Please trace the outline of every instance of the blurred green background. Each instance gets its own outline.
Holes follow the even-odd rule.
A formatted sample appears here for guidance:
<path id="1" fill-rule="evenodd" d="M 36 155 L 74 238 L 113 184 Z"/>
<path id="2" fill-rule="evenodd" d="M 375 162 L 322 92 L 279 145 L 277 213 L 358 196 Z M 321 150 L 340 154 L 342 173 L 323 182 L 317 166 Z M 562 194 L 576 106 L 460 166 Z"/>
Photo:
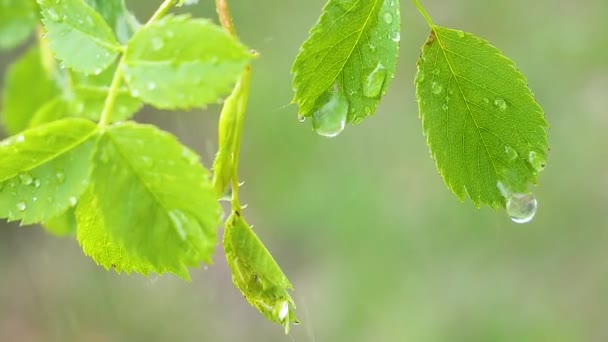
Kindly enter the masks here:
<path id="1" fill-rule="evenodd" d="M 294 296 L 303 325 L 293 328 L 291 338 L 302 341 L 608 341 L 608 209 L 608 113 L 608 2 L 604 0 L 564 1 L 483 0 L 423 1 L 436 23 L 478 34 L 494 43 L 518 64 L 547 114 L 551 147 L 548 165 L 535 189 L 540 208 L 532 224 L 516 225 L 501 211 L 474 208 L 470 202 L 462 203 L 445 187 L 429 155 L 415 103 L 413 81 L 420 48 L 428 34 L 428 27 L 409 1 L 402 0 L 402 37 L 398 74 L 375 116 L 354 127 L 350 126 L 336 139 L 324 139 L 296 120 L 297 108 L 288 105 L 292 96 L 290 66 L 325 1 L 269 0 L 231 1 L 232 11 L 243 42 L 262 53 L 254 65 L 253 92 L 245 128 L 241 166 L 242 198 L 250 207 L 244 212 L 295 286 Z M 269 322 L 248 305 L 233 284 L 220 246 L 213 266 L 193 270 L 193 281 L 188 284 L 172 276 L 152 277 L 117 275 L 95 265 L 71 238 L 55 238 L 41 229 L 2 223 L 0 230 L 0 341 L 290 341 L 279 326 Z M 203 111 L 168 113 L 146 108 L 136 119 L 155 123 L 179 136 L 182 141 L 202 153 L 204 165 L 210 166 L 216 146 L 215 130 L 219 106 Z M 145 21 L 160 1 L 129 1 L 140 20 Z M 216 21 L 212 1 L 203 1 L 197 6 L 184 8 Z M 19 51 L 0 53 L 0 76 Z"/>

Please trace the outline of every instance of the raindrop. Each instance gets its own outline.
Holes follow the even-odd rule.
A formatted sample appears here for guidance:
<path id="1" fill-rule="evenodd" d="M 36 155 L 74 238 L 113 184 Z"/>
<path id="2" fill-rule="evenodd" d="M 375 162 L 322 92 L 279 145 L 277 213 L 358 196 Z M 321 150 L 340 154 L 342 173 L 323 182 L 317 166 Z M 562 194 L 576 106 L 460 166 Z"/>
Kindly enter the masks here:
<path id="1" fill-rule="evenodd" d="M 71 207 L 74 207 L 77 203 L 77 198 L 73 196 L 69 197 L 69 203 Z"/>
<path id="2" fill-rule="evenodd" d="M 25 202 L 19 202 L 16 204 L 16 208 L 20 211 L 22 212 L 26 210 L 26 206 L 27 207 Z"/>
<path id="3" fill-rule="evenodd" d="M 38 179 L 34 179 L 34 183 L 33 183 L 35 188 L 39 188 L 41 184 L 41 181 Z"/>
<path id="4" fill-rule="evenodd" d="M 391 24 L 393 22 L 393 18 L 392 14 L 391 14 L 387 12 L 387 13 L 384 14 L 384 19 L 387 24 Z"/>
<path id="5" fill-rule="evenodd" d="M 163 48 L 164 46 L 164 41 L 159 37 L 155 37 L 151 39 L 152 49 L 156 51 L 157 51 Z"/>
<path id="6" fill-rule="evenodd" d="M 494 102 L 495 106 L 502 111 L 505 111 L 507 107 L 507 105 L 504 99 L 500 98 L 496 98 Z"/>
<path id="7" fill-rule="evenodd" d="M 538 153 L 534 151 L 530 151 L 528 161 L 537 172 L 540 172 L 544 170 L 545 166 L 542 156 Z"/>
<path id="8" fill-rule="evenodd" d="M 306 121 L 306 117 L 304 115 L 300 114 L 298 114 L 297 118 L 298 122 L 302 123 Z"/>
<path id="9" fill-rule="evenodd" d="M 33 179 L 31 175 L 27 173 L 21 173 L 20 175 L 19 173 L 19 178 L 22 184 L 27 186 L 28 185 L 32 184 L 33 180 Z"/>
<path id="10" fill-rule="evenodd" d="M 63 172 L 59 171 L 60 172 L 57 172 L 55 176 L 58 183 L 61 184 L 65 181 L 65 174 Z"/>
<path id="11" fill-rule="evenodd" d="M 134 88 L 132 89 L 131 90 L 131 95 L 134 97 L 139 97 L 140 93 L 139 90 L 138 90 Z"/>
<path id="12" fill-rule="evenodd" d="M 444 111 L 448 111 L 448 105 L 447 104 L 443 104 L 442 108 Z"/>
<path id="13" fill-rule="evenodd" d="M 101 68 L 97 68 L 94 70 L 94 74 L 96 75 L 100 75 L 103 70 Z"/>
<path id="14" fill-rule="evenodd" d="M 489 99 L 484 97 L 483 100 L 484 103 L 489 104 L 490 100 L 489 102 Z"/>
<path id="15" fill-rule="evenodd" d="M 463 38 L 465 37 L 465 33 L 463 31 L 459 30 L 458 29 L 457 34 L 459 38 Z"/>
<path id="16" fill-rule="evenodd" d="M 345 95 L 339 90 L 332 91 L 329 91 L 320 98 L 325 102 L 313 113 L 313 128 L 319 135 L 330 138 L 339 135 L 344 129 L 349 108 L 349 102 Z"/>
<path id="17" fill-rule="evenodd" d="M 400 40 L 400 32 L 396 31 L 392 33 L 391 39 L 395 42 L 399 42 Z"/>
<path id="18" fill-rule="evenodd" d="M 437 95 L 441 93 L 443 89 L 441 85 L 435 82 L 433 82 L 431 87 L 432 93 Z"/>
<path id="19" fill-rule="evenodd" d="M 363 92 L 366 97 L 374 98 L 380 95 L 383 86 L 386 78 L 386 70 L 384 66 L 379 62 L 376 67 L 369 73 L 363 85 Z"/>
<path id="20" fill-rule="evenodd" d="M 423 71 L 422 70 L 418 70 L 417 79 L 418 82 L 420 82 L 424 81 L 425 77 L 425 75 Z"/>
<path id="21" fill-rule="evenodd" d="M 152 90 L 156 89 L 156 83 L 154 82 L 149 82 L 147 85 L 148 90 L 152 91 Z"/>
<path id="22" fill-rule="evenodd" d="M 513 161 L 517 159 L 518 155 L 517 151 L 511 147 L 509 146 L 505 146 L 505 152 L 507 155 L 508 162 L 509 161 Z"/>
<path id="23" fill-rule="evenodd" d="M 522 224 L 530 222 L 534 217 L 536 213 L 537 207 L 537 201 L 533 194 L 530 193 L 526 194 L 519 193 L 515 193 L 510 196 L 507 201 L 507 213 L 510 217 L 513 222 Z"/>

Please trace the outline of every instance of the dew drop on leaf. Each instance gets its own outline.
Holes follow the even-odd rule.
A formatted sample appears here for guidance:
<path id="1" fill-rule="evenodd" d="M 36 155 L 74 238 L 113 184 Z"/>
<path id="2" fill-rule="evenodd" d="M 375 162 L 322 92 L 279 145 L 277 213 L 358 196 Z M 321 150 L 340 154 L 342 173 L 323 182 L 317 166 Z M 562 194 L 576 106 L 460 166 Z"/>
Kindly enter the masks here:
<path id="1" fill-rule="evenodd" d="M 387 12 L 387 13 L 384 14 L 384 19 L 387 24 L 391 24 L 393 22 L 393 18 L 392 14 Z"/>
<path id="2" fill-rule="evenodd" d="M 483 102 L 487 104 L 489 104 L 490 100 L 487 98 L 483 98 Z"/>
<path id="3" fill-rule="evenodd" d="M 152 90 L 156 89 L 156 83 L 154 82 L 149 82 L 147 85 L 148 90 L 152 91 Z"/>
<path id="4" fill-rule="evenodd" d="M 306 121 L 306 117 L 304 115 L 298 114 L 297 118 L 298 122 L 302 123 Z"/>
<path id="5" fill-rule="evenodd" d="M 27 186 L 28 185 L 32 184 L 33 180 L 33 179 L 31 175 L 27 173 L 21 173 L 20 175 L 19 173 L 19 178 L 22 184 Z"/>
<path id="6" fill-rule="evenodd" d="M 41 184 L 41 181 L 38 179 L 34 179 L 33 183 L 35 188 L 39 188 Z"/>
<path id="7" fill-rule="evenodd" d="M 77 202 L 77 198 L 75 196 L 71 196 L 70 198 L 69 196 L 69 203 L 71 207 L 72 207 L 76 206 Z"/>
<path id="8" fill-rule="evenodd" d="M 536 213 L 537 207 L 537 201 L 533 194 L 530 193 L 526 194 L 519 193 L 515 193 L 508 198 L 506 207 L 507 213 L 510 217 L 513 222 L 522 224 L 530 222 L 534 217 Z"/>
<path id="9" fill-rule="evenodd" d="M 500 98 L 496 98 L 494 102 L 495 106 L 502 111 L 504 111 L 507 109 L 507 105 L 504 99 Z"/>
<path id="10" fill-rule="evenodd" d="M 433 82 L 431 88 L 432 93 L 436 95 L 440 94 L 443 90 L 443 87 L 439 84 L 435 82 Z"/>
<path id="11" fill-rule="evenodd" d="M 459 38 L 463 38 L 465 37 L 465 33 L 463 31 L 459 30 L 458 29 L 457 34 Z"/>
<path id="12" fill-rule="evenodd" d="M 25 211 L 27 207 L 25 202 L 19 202 L 15 204 L 17 205 L 16 206 L 17 210 L 21 211 L 21 212 Z"/>
<path id="13" fill-rule="evenodd" d="M 386 68 L 379 62 L 376 67 L 369 73 L 363 85 L 363 92 L 365 96 L 370 98 L 374 98 L 380 95 L 383 86 L 385 82 L 386 76 Z"/>
<path id="14" fill-rule="evenodd" d="M 539 172 L 543 171 L 545 165 L 543 161 L 541 156 L 536 152 L 534 151 L 530 151 L 528 160 L 529 162 L 536 171 Z"/>
<path id="15" fill-rule="evenodd" d="M 313 128 L 319 135 L 330 138 L 339 135 L 344 129 L 349 108 L 349 102 L 345 95 L 340 90 L 328 91 L 324 96 L 323 95 L 320 99 L 325 101 L 325 103 L 313 113 Z"/>
<path id="16" fill-rule="evenodd" d="M 392 33 L 391 39 L 395 42 L 399 42 L 401 37 L 400 36 L 400 32 L 396 31 Z"/>
<path id="17" fill-rule="evenodd" d="M 55 176 L 58 183 L 61 184 L 65 181 L 65 174 L 63 172 L 59 171 L 60 172 L 57 172 Z"/>
<path id="18" fill-rule="evenodd" d="M 507 156 L 507 160 L 511 162 L 517 159 L 518 155 L 517 151 L 511 147 L 509 146 L 505 146 L 505 152 Z"/>
<path id="19" fill-rule="evenodd" d="M 164 47 L 164 43 L 162 39 L 159 37 L 155 37 L 151 40 L 152 48 L 153 50 L 157 51 L 163 48 Z"/>

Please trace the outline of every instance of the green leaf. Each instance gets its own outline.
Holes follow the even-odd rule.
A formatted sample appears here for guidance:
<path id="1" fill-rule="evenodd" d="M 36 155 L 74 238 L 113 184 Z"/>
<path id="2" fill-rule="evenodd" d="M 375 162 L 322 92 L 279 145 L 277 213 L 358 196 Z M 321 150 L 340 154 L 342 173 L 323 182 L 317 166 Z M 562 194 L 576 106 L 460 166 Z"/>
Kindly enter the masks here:
<path id="1" fill-rule="evenodd" d="M 168 16 L 143 28 L 136 33 L 128 44 L 125 59 L 125 78 L 134 95 L 159 108 L 169 109 L 180 108 L 203 107 L 210 103 L 217 102 L 221 96 L 229 91 L 252 57 L 244 46 L 217 26 L 205 20 L 191 19 L 186 16 Z"/>
<path id="2" fill-rule="evenodd" d="M 44 228 L 48 231 L 58 236 L 66 236 L 70 235 L 74 236 L 77 230 L 77 226 L 74 207 L 70 207 L 67 211 L 57 216 L 52 218 L 43 224 Z"/>
<path id="3" fill-rule="evenodd" d="M 90 172 L 90 161 L 95 145 L 97 126 L 90 121 L 79 119 L 66 119 L 25 131 L 23 133 L 0 142 L 0 217 L 12 220 L 20 220 L 25 224 L 45 222 L 62 213 L 75 204 L 79 196 L 87 188 Z"/>
<path id="4" fill-rule="evenodd" d="M 40 51 L 37 46 L 33 46 L 8 69 L 5 80 L 5 84 L 3 94 L 3 119 L 6 130 L 11 134 L 15 134 L 27 128 L 31 119 L 39 107 L 40 107 L 59 94 L 59 90 L 42 65 Z"/>
<path id="5" fill-rule="evenodd" d="M 126 44 L 129 39 L 140 26 L 135 17 L 130 13 L 126 7 L 124 0 L 85 0 L 87 4 L 100 13 L 107 23 L 114 31 L 118 39 L 121 43 Z"/>
<path id="6" fill-rule="evenodd" d="M 218 152 L 213 164 L 213 180 L 212 182 L 218 196 L 222 196 L 226 190 L 234 174 L 235 162 L 235 149 L 237 145 L 237 135 L 242 129 L 249 93 L 250 78 L 251 72 L 245 72 L 241 77 L 230 96 L 226 99 L 220 115 L 218 129 Z"/>
<path id="7" fill-rule="evenodd" d="M 29 37 L 36 27 L 37 21 L 36 13 L 37 7 L 34 0 L 4 0 L 0 2 L 0 49 L 9 49 L 14 47 L 22 42 Z"/>
<path id="8" fill-rule="evenodd" d="M 547 125 L 542 109 L 536 102 L 524 76 L 517 70 L 513 62 L 486 41 L 468 33 L 432 25 L 432 32 L 422 50 L 416 80 L 417 97 L 425 134 L 440 173 L 449 188 L 462 200 L 468 195 L 476 206 L 483 204 L 493 207 L 504 207 L 506 198 L 509 194 L 526 192 L 530 183 L 536 183 L 537 175 L 545 165 L 548 148 L 546 129 Z"/>
<path id="9" fill-rule="evenodd" d="M 57 57 L 67 66 L 79 72 L 98 74 L 113 63 L 121 50 L 112 30 L 107 24 L 102 16 L 92 8 L 85 4 L 83 0 L 38 0 L 42 10 L 44 26 L 48 32 L 47 36 L 51 47 Z"/>
<path id="10" fill-rule="evenodd" d="M 290 324 L 299 323 L 295 315 L 295 304 L 288 291 L 294 288 L 270 253 L 259 239 L 252 229 L 242 217 L 239 212 L 233 212 L 226 222 L 226 228 L 223 241 L 227 262 L 232 271 L 232 278 L 235 285 L 242 293 L 249 303 L 258 309 L 268 319 L 284 326 L 286 335 L 289 331 Z"/>
<path id="11" fill-rule="evenodd" d="M 357 123 L 367 116 L 373 114 L 395 73 L 400 35 L 399 1 L 379 0 L 360 1 L 354 0 L 330 0 L 325 7 L 319 21 L 311 31 L 309 39 L 303 44 L 301 50 L 294 63 L 292 69 L 295 94 L 293 102 L 299 104 L 299 114 L 304 117 L 313 116 L 313 120 L 322 126 L 326 116 L 332 116 L 331 121 L 345 121 Z M 341 98 L 336 102 L 334 93 L 340 93 Z M 338 106 L 328 105 L 335 102 L 348 104 Z"/>
<path id="12" fill-rule="evenodd" d="M 198 156 L 178 142 L 176 138 L 151 126 L 126 123 L 109 127 L 101 137 L 94 159 L 91 188 L 87 200 L 80 201 L 77 209 L 78 239 L 85 253 L 107 268 L 113 267 L 118 271 L 134 271 L 145 274 L 170 272 L 189 280 L 188 266 L 197 266 L 202 262 L 210 263 L 217 240 L 217 227 L 220 222 L 220 208 L 209 180 L 208 171 L 201 166 Z"/>

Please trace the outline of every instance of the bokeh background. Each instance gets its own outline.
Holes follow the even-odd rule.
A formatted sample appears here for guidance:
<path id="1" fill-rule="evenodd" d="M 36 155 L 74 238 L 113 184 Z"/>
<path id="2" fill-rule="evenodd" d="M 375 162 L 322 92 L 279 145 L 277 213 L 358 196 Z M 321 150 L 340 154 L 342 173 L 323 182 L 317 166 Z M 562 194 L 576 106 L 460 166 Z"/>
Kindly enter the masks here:
<path id="1" fill-rule="evenodd" d="M 532 224 L 514 225 L 502 210 L 475 209 L 469 201 L 461 203 L 444 185 L 430 157 L 418 117 L 413 84 L 416 60 L 429 29 L 410 1 L 402 0 L 401 50 L 397 76 L 375 116 L 355 127 L 349 126 L 336 140 L 316 136 L 308 122 L 301 124 L 296 120 L 297 108 L 291 105 L 290 65 L 324 5 L 324 0 L 233 0 L 232 11 L 243 42 L 262 53 L 254 65 L 253 92 L 245 128 L 241 165 L 242 197 L 250 206 L 244 213 L 295 285 L 294 296 L 303 325 L 294 328 L 290 338 L 250 307 L 231 283 L 230 275 L 220 246 L 213 266 L 193 270 L 193 281 L 188 284 L 172 276 L 146 278 L 105 271 L 84 255 L 74 239 L 53 237 L 40 228 L 1 223 L 0 229 L 0 341 L 291 341 L 559 341 L 608 341 L 608 151 L 608 1 L 500 0 L 424 1 L 436 23 L 473 32 L 491 41 L 517 62 L 544 109 L 551 125 L 549 162 L 535 189 L 540 208 Z M 210 166 L 216 146 L 215 130 L 219 106 L 203 111 L 168 113 L 146 108 L 136 119 L 158 124 L 201 153 L 205 165 Z M 146 20 L 160 1 L 128 1 L 141 21 Z M 200 16 L 216 18 L 211 1 L 201 1 L 200 5 L 185 8 Z M 18 52 L 0 53 L 0 76 Z"/>

